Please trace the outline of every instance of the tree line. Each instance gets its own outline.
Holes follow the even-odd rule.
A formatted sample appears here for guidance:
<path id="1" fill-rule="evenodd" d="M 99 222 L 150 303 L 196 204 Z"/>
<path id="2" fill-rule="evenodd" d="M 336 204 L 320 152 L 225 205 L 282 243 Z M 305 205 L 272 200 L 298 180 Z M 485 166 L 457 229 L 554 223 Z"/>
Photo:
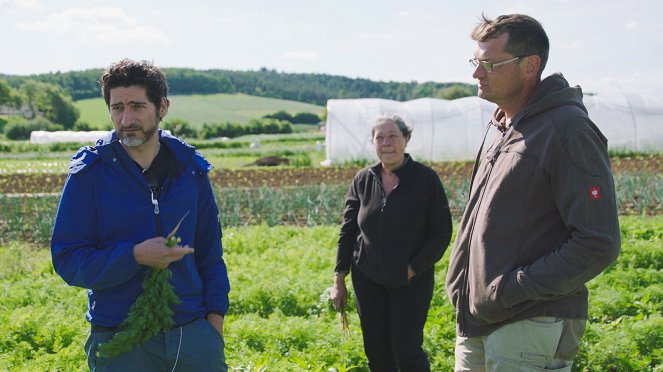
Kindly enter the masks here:
<path id="1" fill-rule="evenodd" d="M 59 130 L 70 129 L 87 130 L 91 129 L 89 125 L 78 121 L 80 113 L 71 96 L 62 87 L 52 84 L 31 79 L 27 79 L 14 89 L 6 80 L 0 80 L 0 133 L 4 133 L 10 139 L 27 138 L 32 130 Z"/>
<path id="2" fill-rule="evenodd" d="M 297 101 L 325 106 L 328 99 L 367 98 L 379 98 L 403 101 L 426 97 L 454 99 L 477 94 L 475 86 L 461 83 L 411 82 L 381 82 L 322 74 L 282 73 L 264 68 L 257 71 L 207 70 L 196 70 L 188 68 L 164 68 L 172 95 L 229 93 L 240 93 L 257 96 Z M 91 69 L 83 71 L 61 72 L 23 76 L 0 74 L 0 133 L 11 139 L 28 139 L 32 130 L 92 130 L 91 124 L 79 121 L 80 113 L 74 104 L 76 100 L 101 97 L 98 81 L 103 69 Z M 256 128 L 269 128 L 272 132 L 275 125 L 269 120 L 313 124 L 325 119 L 309 113 L 299 113 L 293 116 L 281 111 L 257 120 Z M 223 123 L 206 128 L 202 133 L 188 133 L 191 137 L 235 134 L 247 131 L 229 123 Z M 289 131 L 287 126 L 279 125 L 278 133 Z M 174 127 L 183 129 L 187 133 L 189 128 L 178 123 Z"/>
<path id="3" fill-rule="evenodd" d="M 163 68 L 168 80 L 171 94 L 189 94 L 240 93 L 257 96 L 298 101 L 325 106 L 328 99 L 369 98 L 379 98 L 403 101 L 427 97 L 449 99 L 455 99 L 476 94 L 476 86 L 464 83 L 410 82 L 381 82 L 358 78 L 354 78 L 324 74 L 302 73 L 285 73 L 265 68 L 255 71 L 241 71 L 214 69 L 210 70 L 197 70 L 189 68 Z M 85 71 L 59 72 L 26 76 L 0 75 L 0 79 L 6 80 L 12 88 L 19 88 L 27 79 L 59 86 L 74 100 L 100 97 L 98 81 L 103 69 L 90 69 Z"/>

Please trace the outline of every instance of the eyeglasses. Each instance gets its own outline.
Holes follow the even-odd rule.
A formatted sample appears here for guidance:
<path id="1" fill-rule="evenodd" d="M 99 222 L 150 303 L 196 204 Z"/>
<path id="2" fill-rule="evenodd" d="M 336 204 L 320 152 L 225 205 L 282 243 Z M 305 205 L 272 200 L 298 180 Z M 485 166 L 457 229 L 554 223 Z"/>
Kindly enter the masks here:
<path id="1" fill-rule="evenodd" d="M 481 61 L 476 58 L 469 59 L 470 64 L 475 70 L 479 66 L 481 66 L 483 70 L 487 73 L 492 73 L 495 68 L 500 66 L 514 62 L 524 57 L 525 56 L 518 56 L 520 57 L 515 57 L 511 59 L 500 62 L 494 63 L 487 62 L 485 61 Z"/>

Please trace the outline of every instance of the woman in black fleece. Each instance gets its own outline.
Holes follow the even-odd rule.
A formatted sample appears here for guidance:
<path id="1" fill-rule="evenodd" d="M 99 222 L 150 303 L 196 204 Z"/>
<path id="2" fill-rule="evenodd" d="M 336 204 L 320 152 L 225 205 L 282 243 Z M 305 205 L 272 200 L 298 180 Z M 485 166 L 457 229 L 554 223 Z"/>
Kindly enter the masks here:
<path id="1" fill-rule="evenodd" d="M 405 151 L 412 131 L 398 115 L 382 115 L 375 120 L 372 127 L 372 139 L 379 162 L 358 172 L 354 178 L 347 195 L 338 245 L 334 281 L 331 295 L 334 307 L 338 310 L 347 305 L 346 275 L 352 270 L 352 282 L 364 340 L 364 347 L 371 371 L 430 371 L 426 354 L 422 348 L 424 327 L 434 287 L 434 264 L 441 258 L 450 242 L 452 227 L 447 198 L 439 178 L 434 170 L 413 160 Z"/>

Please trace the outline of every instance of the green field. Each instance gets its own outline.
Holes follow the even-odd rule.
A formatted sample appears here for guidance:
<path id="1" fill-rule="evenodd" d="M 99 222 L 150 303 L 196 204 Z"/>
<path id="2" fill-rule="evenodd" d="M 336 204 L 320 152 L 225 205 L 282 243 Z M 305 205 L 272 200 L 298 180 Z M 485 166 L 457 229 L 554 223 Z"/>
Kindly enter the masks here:
<path id="1" fill-rule="evenodd" d="M 171 104 L 166 121 L 177 118 L 187 120 L 195 129 L 200 129 L 204 123 L 216 123 L 227 122 L 246 123 L 250 120 L 254 119 L 283 110 L 293 115 L 297 113 L 305 112 L 322 115 L 324 107 L 300 102 L 253 96 L 242 94 L 212 94 L 210 95 L 178 95 L 170 96 Z M 105 103 L 102 98 L 76 100 L 75 105 L 81 112 L 80 120 L 97 127 L 111 126 Z"/>
<path id="2" fill-rule="evenodd" d="M 316 166 L 325 153 L 317 144 L 325 141 L 318 132 L 293 134 L 245 136 L 226 142 L 234 146 L 214 147 L 215 141 L 195 141 L 216 169 L 211 172 L 224 230 L 223 244 L 231 282 L 230 307 L 225 326 L 228 362 L 232 371 L 368 371 L 362 348 L 359 322 L 353 302 L 349 311 L 350 335 L 342 335 L 338 317 L 330 308 L 328 299 L 343 201 L 352 173 L 345 172 L 353 167 L 323 168 Z M 0 228 L 0 371 L 86 371 L 83 347 L 89 326 L 85 320 L 86 290 L 68 286 L 53 271 L 48 246 L 67 160 L 80 145 L 35 145 L 14 141 L 0 161 Z M 612 157 L 622 233 L 622 252 L 616 263 L 588 284 L 590 291 L 590 322 L 573 371 L 663 371 L 663 181 L 661 156 Z M 425 347 L 434 371 L 452 371 L 454 340 L 454 311 L 442 289 L 449 255 L 448 251 L 436 268 L 436 287 L 426 329 Z M 456 221 L 465 204 L 469 185 L 465 162 L 439 168 Z M 292 165 L 264 169 L 243 166 L 264 155 L 288 156 Z M 302 171 L 307 182 L 298 185 Z"/>
<path id="3" fill-rule="evenodd" d="M 227 359 L 232 371 L 368 371 L 362 349 L 359 322 L 352 300 L 349 312 L 350 334 L 342 335 L 339 320 L 329 305 L 327 288 L 331 285 L 338 225 L 304 227 L 259 225 L 225 229 L 224 247 L 232 288 L 230 295 L 231 307 L 227 316 L 225 330 Z M 590 282 L 590 322 L 573 371 L 660 371 L 663 346 L 663 232 L 663 216 L 647 217 L 621 216 L 622 248 L 619 260 L 605 272 Z M 0 246 L 0 297 L 2 301 L 0 316 L 0 371 L 77 371 L 86 369 L 83 345 L 89 329 L 83 315 L 86 309 L 86 290 L 67 286 L 53 271 L 48 248 L 18 241 Z M 443 285 L 449 255 L 448 251 L 436 268 L 436 288 L 426 328 L 424 348 L 428 352 L 434 372 L 452 370 L 454 339 L 454 312 L 444 292 Z"/>
<path id="4" fill-rule="evenodd" d="M 213 147 L 214 141 L 208 140 L 189 140 L 188 142 L 196 147 L 216 169 L 226 168 L 241 168 L 261 157 L 268 156 L 277 156 L 288 157 L 292 166 L 305 166 L 320 167 L 320 162 L 325 159 L 324 136 L 310 125 L 303 125 L 308 131 L 303 130 L 288 134 L 268 135 L 264 134 L 256 135 L 245 135 L 222 142 L 226 147 Z M 0 152 L 0 175 L 23 174 L 41 174 L 66 173 L 69 160 L 81 146 L 93 144 L 66 144 L 32 145 L 27 141 L 10 141 L 5 144 L 18 152 Z M 252 144 L 259 146 L 251 148 Z M 4 144 L 0 141 L 0 147 Z M 302 164 L 303 158 L 306 164 Z"/>

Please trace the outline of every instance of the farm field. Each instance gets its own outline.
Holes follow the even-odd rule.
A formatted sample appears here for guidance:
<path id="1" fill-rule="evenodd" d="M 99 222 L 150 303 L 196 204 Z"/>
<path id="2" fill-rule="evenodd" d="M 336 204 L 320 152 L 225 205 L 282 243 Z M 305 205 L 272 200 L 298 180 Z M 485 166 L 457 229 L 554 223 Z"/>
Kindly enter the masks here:
<path id="1" fill-rule="evenodd" d="M 349 311 L 350 334 L 341 334 L 339 319 L 329 305 L 327 288 L 331 285 L 337 228 L 336 224 L 307 227 L 281 226 L 271 227 L 264 225 L 226 228 L 224 232 L 224 248 L 231 281 L 231 308 L 227 316 L 225 332 L 228 362 L 232 371 L 368 371 L 361 347 L 361 335 L 353 302 Z M 590 323 L 574 367 L 574 371 L 637 371 L 660 370 L 663 356 L 663 306 L 663 216 L 652 217 L 625 216 L 621 218 L 623 250 L 619 259 L 609 270 L 590 282 Z M 84 317 L 86 306 L 86 290 L 67 286 L 53 271 L 49 253 L 44 245 L 16 241 L 0 244 L 0 295 L 3 300 L 0 315 L 0 371 L 85 371 L 84 343 L 88 330 Z M 435 371 L 451 371 L 453 362 L 454 313 L 444 293 L 443 286 L 449 253 L 436 267 L 436 289 L 426 328 L 425 346 Z"/>
<path id="2" fill-rule="evenodd" d="M 315 132 L 289 135 L 277 135 L 275 139 L 266 139 L 267 136 L 248 136 L 228 142 L 239 146 L 228 148 L 204 148 L 200 150 L 214 167 L 210 174 L 211 183 L 220 188 L 239 188 L 284 187 L 318 185 L 348 185 L 354 173 L 367 163 L 323 167 L 319 164 L 325 157 L 324 149 L 321 145 L 324 138 Z M 0 154 L 0 194 L 59 193 L 64 183 L 69 159 L 80 145 L 76 145 L 65 151 L 54 152 L 43 146 L 35 146 L 32 152 Z M 619 197 L 622 201 L 621 212 L 626 213 L 661 213 L 663 194 L 663 155 L 612 156 L 611 160 Z M 429 164 L 440 176 L 450 198 L 463 198 L 467 189 L 466 184 L 471 175 L 472 161 Z M 289 160 L 290 166 L 260 167 L 251 164 L 263 156 L 276 156 Z M 261 143 L 259 148 L 250 148 L 249 144 Z"/>
<path id="3" fill-rule="evenodd" d="M 217 167 L 209 175 L 216 192 L 217 202 L 226 213 L 222 213 L 222 223 L 227 226 L 267 223 L 271 226 L 281 224 L 304 226 L 339 223 L 344 195 L 350 182 L 360 165 L 348 165 L 327 168 L 311 166 L 246 167 L 242 166 L 231 168 Z M 52 159 L 1 159 L 0 168 L 9 171 L 0 173 L 0 208 L 8 212 L 0 217 L 0 242 L 14 239 L 43 242 L 48 240 L 60 193 L 67 174 L 62 173 L 66 166 L 65 159 L 61 165 Z M 635 158 L 612 158 L 620 214 L 635 215 L 644 214 L 655 215 L 663 213 L 663 157 L 659 156 Z M 430 164 L 442 178 L 453 215 L 458 218 L 465 205 L 472 167 L 468 161 Z M 213 163 L 221 164 L 239 160 L 213 149 L 207 158 Z M 243 162 L 257 159 L 258 155 L 243 155 L 239 158 Z M 315 152 L 310 155 L 294 154 L 292 158 L 314 158 Z M 44 167 L 40 172 L 28 169 L 34 163 Z"/>
<path id="4" fill-rule="evenodd" d="M 166 121 L 176 119 L 182 119 L 187 121 L 196 129 L 202 128 L 203 123 L 211 123 L 234 122 L 243 124 L 252 119 L 257 118 L 283 110 L 292 114 L 305 112 L 322 115 L 324 107 L 306 103 L 240 94 L 214 94 L 204 95 L 196 94 L 194 95 L 175 95 L 169 96 L 171 103 Z M 107 109 L 102 97 L 90 99 L 75 101 L 75 105 L 81 112 L 80 120 L 97 127 L 110 127 L 110 121 Z"/>
<path id="5" fill-rule="evenodd" d="M 269 137 L 253 136 L 237 139 L 241 145 L 221 148 L 201 146 L 200 150 L 216 168 L 210 173 L 225 230 L 223 244 L 231 282 L 231 308 L 226 321 L 227 358 L 232 371 L 367 371 L 356 311 L 352 302 L 349 312 L 350 334 L 342 335 L 338 317 L 330 307 L 328 299 L 344 195 L 353 176 L 366 163 L 358 162 L 327 168 L 318 166 L 324 155 L 318 134 L 296 134 Z M 86 369 L 83 347 L 89 329 L 84 317 L 86 306 L 86 290 L 67 286 L 53 271 L 48 250 L 50 234 L 68 163 L 77 146 L 59 149 L 21 145 L 28 150 L 0 154 L 0 269 L 0 371 L 77 371 Z M 606 272 L 590 282 L 590 323 L 573 371 L 663 371 L 663 155 L 621 154 L 612 157 L 620 216 L 623 250 L 617 262 Z M 436 267 L 436 290 L 426 329 L 425 347 L 435 371 L 452 370 L 454 339 L 454 313 L 443 290 L 449 252 Z M 464 208 L 473 163 L 469 162 L 430 163 L 442 179 L 456 222 Z M 286 157 L 291 164 L 272 167 L 246 166 L 262 156 Z"/>

